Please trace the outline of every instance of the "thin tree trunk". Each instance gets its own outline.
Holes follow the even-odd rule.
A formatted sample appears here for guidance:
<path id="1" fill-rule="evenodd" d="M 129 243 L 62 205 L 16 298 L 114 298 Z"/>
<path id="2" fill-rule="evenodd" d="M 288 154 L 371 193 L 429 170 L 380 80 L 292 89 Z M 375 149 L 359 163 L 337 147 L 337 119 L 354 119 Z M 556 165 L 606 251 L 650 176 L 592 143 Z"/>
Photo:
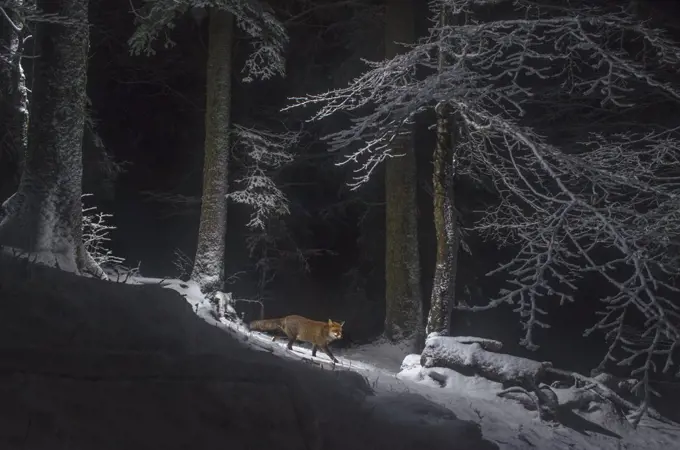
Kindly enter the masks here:
<path id="1" fill-rule="evenodd" d="M 447 104 L 443 103 L 436 107 L 437 121 L 437 138 L 433 158 L 434 167 L 433 178 L 434 221 L 436 234 L 437 247 L 434 279 L 426 331 L 427 334 L 434 332 L 450 334 L 451 315 L 455 300 L 457 265 L 457 260 L 460 243 L 460 234 L 458 226 L 455 204 L 456 154 L 453 150 L 458 143 L 457 124 L 456 118 Z M 446 7 L 442 7 L 440 18 L 440 24 L 445 27 L 449 12 Z M 441 73 L 445 62 L 445 55 L 440 51 L 439 58 L 439 69 Z"/>
<path id="2" fill-rule="evenodd" d="M 28 122 L 28 100 L 25 75 L 21 64 L 24 48 L 23 41 L 25 37 L 25 30 L 20 18 L 12 9 L 4 8 L 0 12 L 0 152 L 10 156 L 21 163 L 27 150 Z M 17 0 L 15 6 L 21 6 L 22 2 Z"/>
<path id="3" fill-rule="evenodd" d="M 454 141 L 457 136 L 451 122 L 455 120 L 451 115 L 450 108 L 442 104 L 437 113 L 437 140 L 434 155 L 434 172 L 433 176 L 434 196 L 434 218 L 437 246 L 435 272 L 426 333 L 438 332 L 450 334 L 450 318 L 455 301 L 457 266 L 457 258 L 460 244 L 460 240 L 455 203 L 455 157 L 452 151 L 452 146 L 457 144 Z"/>
<path id="4" fill-rule="evenodd" d="M 385 187 L 386 191 L 386 302 L 385 335 L 392 340 L 415 339 L 415 347 L 420 350 L 424 344 L 424 327 L 421 284 L 421 275 L 418 240 L 416 188 L 417 182 L 416 161 L 411 130 L 407 130 L 404 134 L 395 139 L 391 150 L 394 155 L 404 155 L 397 157 L 389 158 L 386 163 Z M 403 51 L 398 42 L 414 42 L 414 12 L 411 0 L 387 0 L 385 39 L 385 54 L 388 59 Z"/>
<path id="5" fill-rule="evenodd" d="M 233 29 L 233 18 L 230 13 L 216 9 L 211 9 L 209 19 L 209 43 L 207 69 L 206 113 L 205 118 L 205 150 L 203 176 L 203 191 L 197 250 L 191 279 L 198 283 L 204 293 L 214 292 L 222 289 L 224 282 L 224 268 L 227 211 L 228 171 L 230 136 L 231 89 Z"/>
<path id="6" fill-rule="evenodd" d="M 85 105 L 87 58 L 89 42 L 88 17 L 88 0 L 63 0 L 58 2 L 43 0 L 37 2 L 38 8 L 48 14 L 52 13 L 72 19 L 77 25 L 65 25 L 38 21 L 34 37 L 38 58 L 36 62 L 28 133 L 29 137 L 25 163 L 18 190 L 8 202 L 8 213 L 0 220 L 0 244 L 34 254 L 37 261 L 57 266 L 61 269 L 78 273 L 88 272 L 100 276 L 104 274 L 85 250 L 82 239 L 82 145 Z"/>

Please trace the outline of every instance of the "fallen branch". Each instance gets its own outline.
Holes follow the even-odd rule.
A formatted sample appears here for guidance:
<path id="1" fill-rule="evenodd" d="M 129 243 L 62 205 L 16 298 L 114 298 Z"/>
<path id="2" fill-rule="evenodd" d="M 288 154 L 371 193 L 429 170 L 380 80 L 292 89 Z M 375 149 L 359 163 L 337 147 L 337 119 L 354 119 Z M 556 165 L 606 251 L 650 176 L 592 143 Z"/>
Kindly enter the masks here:
<path id="1" fill-rule="evenodd" d="M 549 374 L 570 378 L 583 384 L 583 386 L 578 388 L 579 391 L 591 390 L 597 393 L 601 398 L 609 401 L 623 411 L 628 421 L 631 425 L 636 426 L 639 421 L 637 414 L 641 407 L 625 399 L 611 388 L 605 384 L 615 379 L 607 374 L 601 374 L 595 377 L 588 377 L 575 372 L 558 369 L 550 367 L 545 371 Z M 648 415 L 653 418 L 666 423 L 674 423 L 665 418 L 653 408 L 650 406 L 646 406 Z M 617 388 L 620 389 L 624 386 L 619 383 Z"/>

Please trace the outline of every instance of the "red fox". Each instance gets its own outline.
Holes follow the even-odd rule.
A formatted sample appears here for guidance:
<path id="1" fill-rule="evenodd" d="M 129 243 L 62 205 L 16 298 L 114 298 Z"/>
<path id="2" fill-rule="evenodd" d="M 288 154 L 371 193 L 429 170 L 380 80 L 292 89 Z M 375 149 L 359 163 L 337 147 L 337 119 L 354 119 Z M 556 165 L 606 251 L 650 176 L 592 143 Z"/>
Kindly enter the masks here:
<path id="1" fill-rule="evenodd" d="M 318 349 L 321 348 L 331 359 L 334 363 L 338 362 L 329 349 L 328 344 L 333 341 L 342 338 L 342 328 L 345 322 L 334 322 L 329 319 L 328 322 L 314 321 L 298 315 L 292 315 L 281 318 L 264 320 L 257 320 L 249 323 L 250 330 L 263 331 L 271 331 L 280 330 L 284 332 L 289 340 L 287 347 L 290 351 L 294 342 L 298 340 L 313 344 L 312 351 L 312 356 L 315 357 Z M 276 335 L 272 340 L 276 340 Z"/>

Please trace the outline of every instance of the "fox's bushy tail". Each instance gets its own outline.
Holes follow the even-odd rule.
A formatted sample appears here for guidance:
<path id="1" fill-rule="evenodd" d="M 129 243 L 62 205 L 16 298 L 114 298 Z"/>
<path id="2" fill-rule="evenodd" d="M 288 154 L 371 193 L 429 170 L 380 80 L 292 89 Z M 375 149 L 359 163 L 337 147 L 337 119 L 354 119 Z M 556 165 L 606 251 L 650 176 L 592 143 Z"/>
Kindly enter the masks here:
<path id="1" fill-rule="evenodd" d="M 276 319 L 256 320 L 249 323 L 249 329 L 256 331 L 263 331 L 282 330 L 284 322 L 284 318 L 278 318 Z"/>

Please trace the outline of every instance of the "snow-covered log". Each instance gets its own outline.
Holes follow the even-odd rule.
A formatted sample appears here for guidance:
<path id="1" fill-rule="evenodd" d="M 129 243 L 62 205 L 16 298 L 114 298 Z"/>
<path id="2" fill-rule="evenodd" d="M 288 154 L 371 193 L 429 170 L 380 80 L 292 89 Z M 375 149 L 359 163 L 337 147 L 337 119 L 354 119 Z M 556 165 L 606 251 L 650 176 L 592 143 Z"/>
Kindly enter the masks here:
<path id="1" fill-rule="evenodd" d="M 480 344 L 483 349 L 489 351 L 495 352 L 499 352 L 502 348 L 503 344 L 499 341 L 494 340 L 490 339 L 471 336 L 453 336 L 448 338 L 456 342 L 463 344 L 471 344 L 476 343 Z M 432 333 L 428 335 L 428 337 L 441 336 L 437 333 Z"/>
<path id="2" fill-rule="evenodd" d="M 460 338 L 431 335 L 427 339 L 425 348 L 421 356 L 421 363 L 424 368 L 443 367 L 452 369 L 464 374 L 472 373 L 480 375 L 488 379 L 510 385 L 520 385 L 527 388 L 532 388 L 537 385 L 548 367 L 552 367 L 550 362 L 540 362 L 515 356 L 488 351 L 483 347 L 499 349 L 501 344 L 494 341 L 475 338 L 470 339 L 471 343 L 462 343 Z"/>
<path id="3" fill-rule="evenodd" d="M 550 362 L 540 362 L 529 359 L 495 352 L 501 350 L 502 344 L 497 341 L 474 337 L 447 337 L 433 333 L 428 336 L 425 349 L 420 357 L 420 363 L 425 369 L 421 372 L 444 388 L 447 384 L 446 376 L 431 368 L 448 368 L 464 375 L 477 375 L 503 384 L 506 388 L 496 392 L 498 396 L 517 401 L 527 409 L 538 412 L 541 419 L 550 421 L 559 420 L 561 411 L 574 410 L 590 412 L 595 409 L 607 410 L 615 413 L 636 428 L 645 413 L 654 419 L 668 423 L 673 423 L 649 405 L 645 398 L 638 406 L 633 392 L 639 380 L 618 378 L 606 373 L 601 373 L 591 378 L 572 371 L 554 368 Z M 408 371 L 417 368 L 417 355 L 408 355 L 402 364 L 401 371 Z"/>

